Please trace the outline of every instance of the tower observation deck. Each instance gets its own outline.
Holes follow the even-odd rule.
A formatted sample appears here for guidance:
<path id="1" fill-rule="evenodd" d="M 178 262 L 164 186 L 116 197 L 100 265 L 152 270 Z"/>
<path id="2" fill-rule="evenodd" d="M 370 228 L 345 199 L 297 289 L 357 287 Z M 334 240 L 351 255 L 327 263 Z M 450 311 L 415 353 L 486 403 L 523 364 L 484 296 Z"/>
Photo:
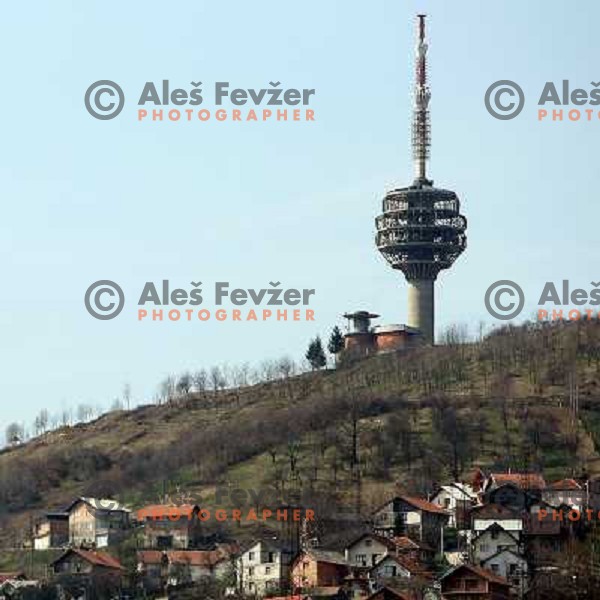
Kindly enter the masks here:
<path id="1" fill-rule="evenodd" d="M 376 218 L 376 246 L 392 268 L 402 271 L 409 285 L 408 300 L 408 324 L 420 331 L 424 342 L 434 344 L 434 283 L 441 270 L 450 268 L 466 247 L 466 219 L 460 212 L 460 202 L 458 196 L 452 191 L 433 187 L 433 181 L 427 178 L 426 168 L 430 153 L 431 133 L 429 106 L 431 94 L 427 79 L 427 56 L 428 46 L 425 35 L 425 15 L 418 15 L 418 30 L 416 52 L 416 68 L 413 101 L 412 143 L 415 178 L 411 186 L 389 191 L 384 198 L 382 214 Z"/>

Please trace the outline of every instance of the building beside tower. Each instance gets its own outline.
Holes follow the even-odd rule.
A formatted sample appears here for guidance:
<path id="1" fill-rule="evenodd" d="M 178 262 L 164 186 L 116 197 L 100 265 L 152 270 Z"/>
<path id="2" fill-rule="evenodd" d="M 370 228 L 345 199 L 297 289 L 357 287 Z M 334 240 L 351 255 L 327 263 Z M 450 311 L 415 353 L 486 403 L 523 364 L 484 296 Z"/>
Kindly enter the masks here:
<path id="1" fill-rule="evenodd" d="M 434 187 L 427 174 L 427 164 L 430 156 L 431 134 L 429 105 L 431 93 L 427 80 L 427 58 L 428 46 L 425 33 L 425 15 L 420 14 L 417 23 L 416 66 L 413 99 L 412 143 L 414 170 L 414 179 L 411 185 L 389 191 L 383 199 L 382 212 L 376 219 L 376 246 L 391 267 L 402 272 L 408 284 L 408 325 L 382 325 L 371 327 L 370 320 L 379 317 L 364 310 L 345 315 L 350 324 L 345 340 L 345 349 L 355 354 L 366 354 L 410 348 L 418 344 L 433 344 L 435 340 L 435 282 L 440 272 L 451 267 L 466 247 L 467 220 L 460 212 L 460 200 L 454 191 Z"/>

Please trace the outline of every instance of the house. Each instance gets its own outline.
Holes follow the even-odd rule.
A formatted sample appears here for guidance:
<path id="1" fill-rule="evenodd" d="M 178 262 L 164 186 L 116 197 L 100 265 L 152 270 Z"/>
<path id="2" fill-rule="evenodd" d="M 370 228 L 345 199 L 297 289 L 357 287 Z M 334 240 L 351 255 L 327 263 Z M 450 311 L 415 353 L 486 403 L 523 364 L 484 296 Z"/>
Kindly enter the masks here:
<path id="1" fill-rule="evenodd" d="M 87 547 L 103 548 L 121 539 L 123 531 L 128 528 L 130 510 L 121 505 L 117 501 L 110 499 L 100 499 L 79 497 L 66 509 L 69 521 L 69 539 L 71 544 L 76 547 Z"/>
<path id="2" fill-rule="evenodd" d="M 493 573 L 504 578 L 513 586 L 517 589 L 521 597 L 527 588 L 528 566 L 526 559 L 522 556 L 510 549 L 502 549 L 482 561 L 481 566 L 487 569 Z"/>
<path id="3" fill-rule="evenodd" d="M 137 551 L 137 570 L 141 575 L 144 588 L 148 593 L 163 589 L 168 585 L 178 585 L 195 583 L 207 578 L 224 579 L 232 575 L 234 569 L 231 549 L 227 547 L 219 547 L 214 550 L 201 551 L 197 550 L 173 550 L 169 551 L 151 550 Z"/>
<path id="4" fill-rule="evenodd" d="M 568 519 L 566 515 L 570 512 L 571 507 L 563 505 L 555 507 L 542 501 L 531 506 L 524 528 L 525 551 L 532 567 L 537 568 L 550 567 L 562 564 L 562 557 L 569 554 L 570 545 L 575 539 L 577 530 L 583 527 L 581 521 L 574 522 Z M 554 518 L 554 513 L 558 515 L 562 514 L 564 518 Z"/>
<path id="5" fill-rule="evenodd" d="M 293 558 L 292 551 L 286 544 L 278 539 L 254 541 L 238 558 L 237 581 L 238 589 L 247 594 L 262 597 L 268 594 L 275 594 L 289 588 L 291 563 Z"/>
<path id="6" fill-rule="evenodd" d="M 470 485 L 458 482 L 447 485 L 442 485 L 432 497 L 431 502 L 438 505 L 449 513 L 449 517 L 448 526 L 460 529 L 469 529 L 469 512 L 471 507 L 477 504 L 478 496 Z"/>
<path id="7" fill-rule="evenodd" d="M 423 542 L 436 549 L 441 549 L 442 528 L 446 526 L 449 519 L 449 513 L 438 505 L 420 498 L 408 496 L 397 496 L 387 502 L 376 510 L 373 515 L 373 525 L 376 533 L 389 537 L 405 535 L 414 540 Z"/>
<path id="8" fill-rule="evenodd" d="M 117 560 L 105 552 L 72 548 L 68 550 L 57 559 L 50 564 L 55 576 L 56 583 L 62 587 L 74 586 L 78 590 L 91 588 L 95 590 L 103 590 L 107 597 L 113 597 L 121 587 L 121 580 L 125 570 Z"/>
<path id="9" fill-rule="evenodd" d="M 381 586 L 388 580 L 396 578 L 415 579 L 431 579 L 432 575 L 420 564 L 405 557 L 393 555 L 388 555 L 383 558 L 373 567 L 369 571 L 369 577 L 375 584 L 376 589 Z"/>
<path id="10" fill-rule="evenodd" d="M 484 496 L 484 504 L 496 504 L 516 511 L 528 509 L 531 504 L 541 499 L 541 493 L 526 490 L 515 484 L 508 482 L 500 485 L 486 492 Z"/>
<path id="11" fill-rule="evenodd" d="M 551 483 L 542 493 L 542 499 L 550 505 L 553 506 L 565 505 L 577 510 L 583 510 L 588 506 L 587 491 L 578 483 L 573 479 L 565 479 Z"/>
<path id="12" fill-rule="evenodd" d="M 505 484 L 511 484 L 525 491 L 541 493 L 546 487 L 546 483 L 542 475 L 538 473 L 515 473 L 509 472 L 507 473 L 492 473 L 486 481 L 484 487 L 484 492 L 488 492 Z"/>
<path id="13" fill-rule="evenodd" d="M 42 520 L 35 525 L 33 536 L 33 546 L 35 550 L 44 550 L 63 547 L 69 542 L 69 515 L 65 512 L 51 512 L 46 514 Z"/>
<path id="14" fill-rule="evenodd" d="M 492 523 L 488 528 L 478 533 L 471 541 L 472 558 L 475 564 L 480 564 L 488 558 L 505 549 L 518 553 L 520 549 L 520 543 L 518 538 L 514 536 L 511 532 L 505 531 L 501 525 L 497 523 Z"/>
<path id="15" fill-rule="evenodd" d="M 449 600 L 506 600 L 510 598 L 510 586 L 507 580 L 481 567 L 468 564 L 464 564 L 451 569 L 441 577 L 441 588 L 442 596 Z"/>
<path id="16" fill-rule="evenodd" d="M 349 568 L 344 556 L 340 552 L 318 549 L 309 549 L 300 553 L 291 564 L 291 582 L 293 590 L 297 591 L 313 592 L 317 590 L 322 592 L 324 587 L 331 591 L 342 586 L 345 578 L 349 573 Z"/>
<path id="17" fill-rule="evenodd" d="M 406 556 L 414 561 L 429 564 L 435 559 L 435 550 L 423 542 L 418 542 L 406 536 L 398 536 L 393 538 L 394 543 L 396 547 L 396 553 L 400 556 Z"/>
<path id="18" fill-rule="evenodd" d="M 371 567 L 377 564 L 381 559 L 389 553 L 396 553 L 396 545 L 391 538 L 369 533 L 364 533 L 349 544 L 345 550 L 345 558 L 349 567 Z"/>
<path id="19" fill-rule="evenodd" d="M 167 505 L 153 505 L 144 507 L 136 512 L 136 520 L 143 525 L 143 536 L 142 543 L 144 548 L 164 550 L 171 549 L 185 549 L 196 548 L 201 535 L 200 524 L 198 517 L 199 507 L 195 505 L 186 504 L 181 506 Z"/>
<path id="20" fill-rule="evenodd" d="M 492 525 L 497 524 L 505 531 L 509 532 L 520 541 L 524 526 L 524 512 L 515 510 L 496 504 L 487 504 L 473 508 L 471 512 L 472 524 L 472 530 L 474 537 L 486 530 Z"/>
<path id="21" fill-rule="evenodd" d="M 385 586 L 380 589 L 368 597 L 367 600 L 414 600 L 414 596 L 410 595 L 406 592 L 399 591 L 389 586 Z"/>

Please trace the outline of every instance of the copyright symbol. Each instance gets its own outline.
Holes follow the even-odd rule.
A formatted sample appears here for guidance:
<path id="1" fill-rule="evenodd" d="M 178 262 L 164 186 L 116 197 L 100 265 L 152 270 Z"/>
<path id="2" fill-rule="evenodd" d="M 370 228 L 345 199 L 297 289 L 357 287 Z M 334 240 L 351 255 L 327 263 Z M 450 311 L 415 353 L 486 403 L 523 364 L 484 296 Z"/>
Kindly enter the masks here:
<path id="1" fill-rule="evenodd" d="M 518 84 L 510 80 L 499 80 L 489 86 L 485 94 L 485 106 L 490 115 L 501 120 L 509 120 L 514 118 L 522 111 L 525 101 L 523 90 Z M 518 96 L 518 102 L 514 101 L 515 96 Z"/>
<path id="2" fill-rule="evenodd" d="M 522 288 L 517 284 L 510 280 L 499 280 L 488 287 L 484 299 L 486 308 L 489 314 L 499 320 L 509 320 L 520 314 L 524 306 L 525 298 Z M 504 296 L 508 296 L 508 301 Z M 516 297 L 517 301 L 513 301 Z"/>
<path id="3" fill-rule="evenodd" d="M 93 507 L 99 510 L 109 511 L 119 509 L 119 504 L 117 500 L 114 499 L 116 491 L 114 484 L 109 481 L 100 480 L 93 483 L 85 489 L 82 495 L 89 500 Z"/>
<path id="4" fill-rule="evenodd" d="M 90 315 L 99 320 L 109 320 L 115 318 L 122 310 L 124 306 L 125 300 L 123 291 L 119 285 L 112 281 L 108 280 L 100 280 L 89 286 L 85 294 L 85 306 Z M 114 297 L 118 297 L 118 302 L 113 302 Z"/>
<path id="5" fill-rule="evenodd" d="M 89 86 L 85 94 L 85 105 L 88 112 L 94 117 L 101 120 L 110 120 L 117 116 L 123 109 L 125 100 L 123 91 L 119 85 L 109 80 L 100 80 Z M 118 98 L 116 102 L 114 98 Z"/>

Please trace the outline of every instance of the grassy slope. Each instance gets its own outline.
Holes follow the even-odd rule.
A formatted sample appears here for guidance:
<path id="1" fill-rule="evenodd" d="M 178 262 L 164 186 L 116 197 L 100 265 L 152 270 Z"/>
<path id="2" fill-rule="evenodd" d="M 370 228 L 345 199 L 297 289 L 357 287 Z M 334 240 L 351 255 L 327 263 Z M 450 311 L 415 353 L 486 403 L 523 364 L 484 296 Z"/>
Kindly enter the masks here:
<path id="1" fill-rule="evenodd" d="M 440 397 L 455 410 L 469 445 L 463 467 L 542 469 L 548 480 L 581 473 L 600 474 L 598 446 L 600 439 L 600 406 L 596 392 L 600 378 L 597 363 L 583 357 L 577 347 L 568 360 L 572 376 L 560 375 L 571 333 L 559 331 L 548 348 L 514 360 L 510 357 L 524 340 L 493 340 L 487 344 L 425 349 L 410 355 L 376 357 L 335 372 L 323 372 L 219 394 L 194 395 L 178 403 L 109 414 L 90 424 L 63 428 L 0 454 L 0 475 L 14 469 L 52 464 L 57 453 L 86 450 L 109 459 L 99 470 L 85 468 L 47 481 L 38 478 L 40 498 L 6 512 L 0 527 L 0 543 L 18 546 L 31 519 L 47 508 L 59 507 L 81 493 L 114 487 L 120 500 L 136 506 L 156 501 L 162 490 L 192 497 L 206 506 L 216 507 L 215 485 L 256 489 L 262 484 L 309 490 L 315 505 L 334 509 L 348 505 L 364 513 L 398 487 L 423 494 L 436 480 L 449 477 L 452 467 L 449 446 L 439 447 L 440 431 L 434 431 L 435 409 L 432 398 Z M 134 462 L 143 465 L 162 452 L 167 456 L 181 453 L 171 468 L 150 469 L 136 480 Z M 350 468 L 351 410 L 359 405 L 358 425 L 360 469 Z M 398 422 L 409 423 L 411 444 L 416 451 L 410 466 L 399 450 Z M 577 383 L 579 411 L 575 417 L 569 407 L 573 379 Z M 233 528 L 237 537 L 253 536 L 254 527 Z M 391 448 L 384 467 L 379 453 L 386 439 Z M 294 454 L 298 465 L 292 473 L 289 455 Z M 537 355 L 543 355 L 544 364 L 537 364 Z M 227 447 L 237 448 L 229 457 Z"/>

